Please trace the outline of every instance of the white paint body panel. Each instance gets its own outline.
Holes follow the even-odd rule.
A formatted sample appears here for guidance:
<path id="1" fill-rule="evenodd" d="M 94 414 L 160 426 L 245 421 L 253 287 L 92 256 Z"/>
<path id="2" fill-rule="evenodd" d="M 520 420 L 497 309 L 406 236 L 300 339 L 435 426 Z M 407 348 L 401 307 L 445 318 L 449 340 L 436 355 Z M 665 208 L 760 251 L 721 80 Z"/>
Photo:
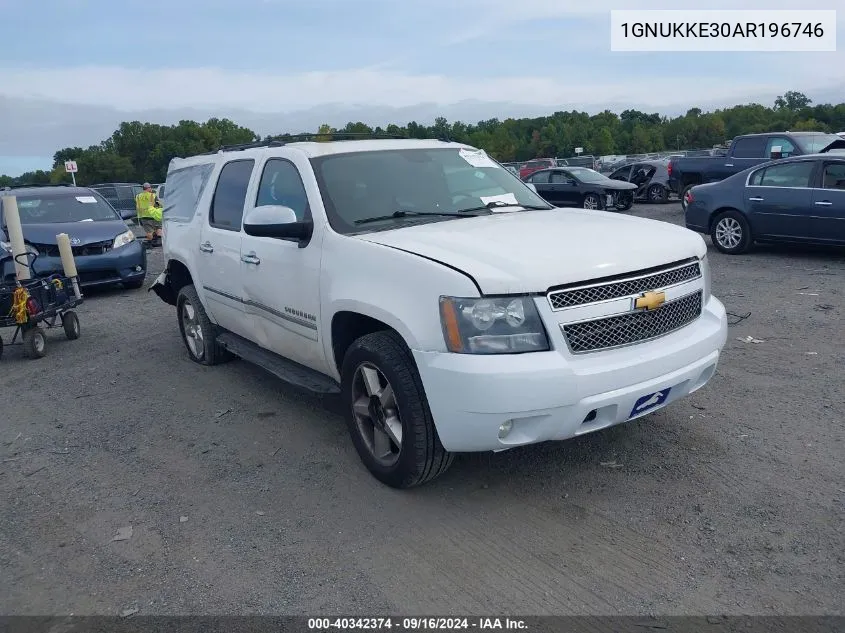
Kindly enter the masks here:
<path id="1" fill-rule="evenodd" d="M 713 374 L 728 334 L 723 304 L 710 296 L 706 279 L 693 280 L 666 291 L 669 299 L 702 289 L 707 300 L 701 317 L 682 329 L 657 339 L 627 347 L 580 355 L 570 353 L 560 328 L 562 324 L 621 312 L 630 298 L 553 312 L 544 293 L 551 287 L 627 273 L 706 255 L 706 245 L 698 234 L 669 224 L 606 212 L 566 209 L 495 214 L 351 236 L 338 234 L 330 227 L 308 158 L 330 152 L 444 146 L 438 141 L 348 141 L 336 143 L 295 143 L 279 148 L 263 148 L 173 161 L 170 169 L 208 162 L 216 166 L 191 221 L 165 222 L 165 259 L 180 261 L 189 269 L 204 305 L 214 321 L 272 351 L 339 380 L 331 338 L 332 320 L 340 312 L 353 312 L 379 320 L 403 336 L 416 362 L 440 438 L 448 451 L 485 451 L 550 440 L 561 440 L 625 421 L 637 399 L 664 388 L 672 388 L 666 405 L 703 386 Z M 227 160 L 253 158 L 256 162 L 247 197 L 246 211 L 252 207 L 265 160 L 280 157 L 292 161 L 300 171 L 314 221 L 314 236 L 304 249 L 293 243 L 231 232 L 225 245 L 206 221 L 218 174 Z M 446 350 L 439 313 L 440 296 L 475 297 L 482 295 L 531 294 L 550 339 L 551 351 L 511 355 L 452 354 Z M 226 287 L 238 299 L 228 302 L 203 290 L 204 286 Z M 510 419 L 515 427 L 505 440 L 498 439 L 499 426 Z M 242 263 L 240 255 L 252 252 L 262 260 L 260 266 Z M 212 258 L 198 249 L 205 239 L 215 244 Z M 584 423 L 584 417 L 596 410 L 595 420 Z"/>

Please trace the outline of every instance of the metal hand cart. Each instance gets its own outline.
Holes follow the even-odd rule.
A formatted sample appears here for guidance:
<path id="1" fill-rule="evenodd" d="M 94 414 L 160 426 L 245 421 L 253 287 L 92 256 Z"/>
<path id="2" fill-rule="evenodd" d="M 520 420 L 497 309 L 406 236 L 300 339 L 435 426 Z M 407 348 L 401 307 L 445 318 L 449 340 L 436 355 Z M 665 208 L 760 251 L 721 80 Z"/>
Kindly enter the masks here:
<path id="1" fill-rule="evenodd" d="M 0 279 L 0 328 L 15 328 L 9 345 L 23 345 L 25 355 L 30 358 L 40 358 L 45 356 L 47 339 L 44 331 L 62 326 L 68 340 L 77 340 L 81 333 L 79 318 L 74 310 L 84 300 L 74 292 L 73 280 L 63 275 L 56 274 L 49 276 L 5 283 Z M 32 264 L 37 256 L 29 254 L 32 259 L 25 264 L 32 271 Z M 0 359 L 3 354 L 4 343 L 0 336 Z M 0 271 L 2 271 L 2 260 L 0 260 Z"/>

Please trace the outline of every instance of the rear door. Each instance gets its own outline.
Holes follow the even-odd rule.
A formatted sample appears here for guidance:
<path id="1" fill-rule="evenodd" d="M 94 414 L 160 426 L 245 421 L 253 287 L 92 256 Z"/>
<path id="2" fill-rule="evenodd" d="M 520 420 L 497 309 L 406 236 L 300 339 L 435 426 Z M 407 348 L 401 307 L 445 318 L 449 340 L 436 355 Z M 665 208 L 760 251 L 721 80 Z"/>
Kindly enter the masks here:
<path id="1" fill-rule="evenodd" d="M 845 160 L 824 160 L 818 175 L 817 186 L 813 192 L 813 214 L 814 238 L 820 241 L 835 243 L 845 243 Z"/>
<path id="2" fill-rule="evenodd" d="M 243 293 L 241 250 L 243 236 L 242 223 L 247 193 L 255 164 L 254 159 L 235 159 L 224 164 L 218 177 L 208 215 L 202 225 L 197 264 L 200 268 L 206 305 L 216 322 L 222 327 L 253 341 L 253 324 L 245 309 Z"/>
<path id="3" fill-rule="evenodd" d="M 708 181 L 718 181 L 760 163 L 763 159 L 767 159 L 766 149 L 768 140 L 767 136 L 750 136 L 735 140 L 729 156 L 719 157 L 714 157 L 706 162 Z"/>
<path id="4" fill-rule="evenodd" d="M 778 164 L 774 164 L 751 173 L 746 190 L 746 202 L 754 234 L 784 239 L 811 239 L 814 233 L 813 182 L 818 161 L 809 159 Z"/>

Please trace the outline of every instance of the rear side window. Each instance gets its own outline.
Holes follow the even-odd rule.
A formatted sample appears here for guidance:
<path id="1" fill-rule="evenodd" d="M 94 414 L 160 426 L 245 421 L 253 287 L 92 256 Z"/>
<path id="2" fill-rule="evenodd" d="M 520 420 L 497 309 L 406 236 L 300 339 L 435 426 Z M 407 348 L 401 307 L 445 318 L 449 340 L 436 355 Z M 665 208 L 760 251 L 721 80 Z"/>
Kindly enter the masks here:
<path id="1" fill-rule="evenodd" d="M 545 184 L 549 183 L 550 175 L 551 172 L 545 171 L 541 171 L 530 176 L 529 179 L 530 182 L 540 184 Z"/>
<path id="2" fill-rule="evenodd" d="M 765 150 L 767 142 L 767 137 L 750 137 L 738 139 L 735 143 L 733 150 L 733 156 L 737 158 L 762 158 L 766 157 Z"/>
<path id="3" fill-rule="evenodd" d="M 206 163 L 169 171 L 167 175 L 167 197 L 163 201 L 163 218 L 167 220 L 190 221 L 195 214 L 200 200 L 206 188 L 214 167 L 213 163 Z"/>
<path id="4" fill-rule="evenodd" d="M 247 191 L 255 160 L 238 160 L 227 163 L 222 169 L 218 179 L 212 203 L 209 221 L 213 227 L 236 231 L 240 231 L 242 223 L 243 213 Z"/>

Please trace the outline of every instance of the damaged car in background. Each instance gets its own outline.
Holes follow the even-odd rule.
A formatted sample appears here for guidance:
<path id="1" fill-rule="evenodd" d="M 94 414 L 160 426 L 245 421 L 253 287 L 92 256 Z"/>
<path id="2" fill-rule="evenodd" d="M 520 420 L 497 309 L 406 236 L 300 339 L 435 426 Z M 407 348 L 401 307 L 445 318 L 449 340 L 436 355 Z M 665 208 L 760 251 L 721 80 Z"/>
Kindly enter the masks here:
<path id="1" fill-rule="evenodd" d="M 612 179 L 594 170 L 583 167 L 558 167 L 536 171 L 526 178 L 525 182 L 531 185 L 544 200 L 558 207 L 581 207 L 594 210 L 610 210 L 625 211 L 632 207 L 637 186 L 633 184 Z"/>

